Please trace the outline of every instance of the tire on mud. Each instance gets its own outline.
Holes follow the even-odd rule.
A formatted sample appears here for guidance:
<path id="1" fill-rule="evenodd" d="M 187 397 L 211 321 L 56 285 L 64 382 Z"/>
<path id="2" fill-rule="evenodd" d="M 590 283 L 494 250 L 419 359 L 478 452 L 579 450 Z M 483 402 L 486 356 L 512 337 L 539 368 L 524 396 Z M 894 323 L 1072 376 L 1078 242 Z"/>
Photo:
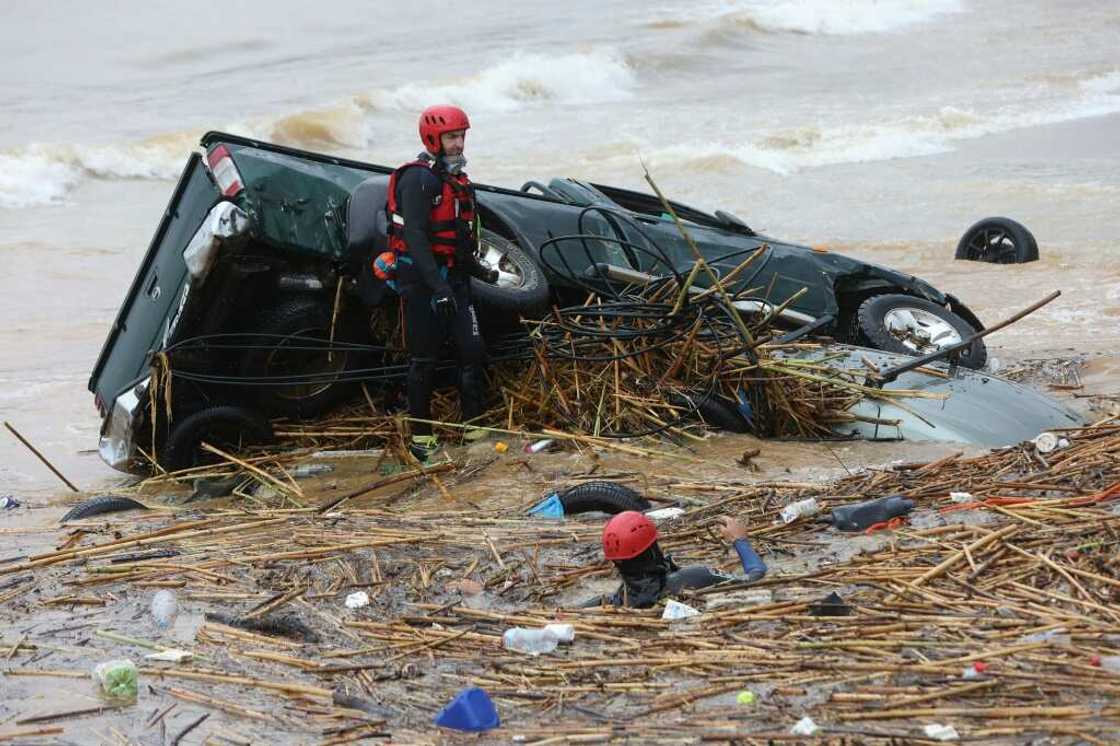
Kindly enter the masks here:
<path id="1" fill-rule="evenodd" d="M 627 486 L 613 482 L 603 481 L 592 481 L 569 488 L 559 493 L 559 498 L 564 507 L 565 514 L 570 515 L 589 512 L 604 512 L 612 515 L 631 510 L 638 511 L 648 510 L 651 506 L 650 502 L 641 496 L 638 492 Z"/>
<path id="2" fill-rule="evenodd" d="M 273 442 L 273 431 L 269 421 L 257 412 L 241 406 L 223 405 L 201 410 L 172 425 L 171 431 L 159 457 L 160 466 L 169 471 L 176 471 L 221 460 L 216 455 L 202 449 L 200 444 L 204 441 L 223 450 L 236 452 L 246 446 L 267 444 Z"/>
<path id="3" fill-rule="evenodd" d="M 146 506 L 139 502 L 130 498 L 102 495 L 85 500 L 72 508 L 58 520 L 63 523 L 73 520 L 77 520 L 108 513 L 137 509 L 148 510 Z"/>

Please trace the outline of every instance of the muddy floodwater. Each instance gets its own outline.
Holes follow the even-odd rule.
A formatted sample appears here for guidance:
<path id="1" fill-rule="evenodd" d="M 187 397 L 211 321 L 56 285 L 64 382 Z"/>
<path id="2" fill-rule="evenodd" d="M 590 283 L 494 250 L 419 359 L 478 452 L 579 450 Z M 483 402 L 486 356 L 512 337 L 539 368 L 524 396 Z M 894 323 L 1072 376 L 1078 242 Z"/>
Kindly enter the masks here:
<path id="1" fill-rule="evenodd" d="M 173 700 L 162 687 L 178 685 L 143 673 L 137 706 L 103 712 L 88 671 L 111 656 L 141 659 L 150 649 L 119 637 L 192 648 L 211 614 L 252 609 L 295 581 L 279 566 L 227 597 L 206 572 L 237 572 L 236 556 L 220 569 L 108 586 L 83 573 L 84 561 L 16 572 L 29 558 L 158 531 L 177 522 L 216 520 L 297 507 L 226 499 L 179 505 L 190 485 L 153 487 L 141 497 L 154 508 L 60 527 L 59 516 L 81 497 L 127 488 L 131 479 L 104 466 L 96 452 L 100 423 L 86 382 L 185 161 L 201 133 L 214 129 L 381 164 L 398 164 L 415 156 L 415 114 L 429 103 L 451 101 L 468 109 L 472 122 L 466 153 L 474 180 L 511 187 L 562 176 L 644 190 L 643 162 L 669 197 L 701 208 L 729 210 L 762 233 L 840 252 L 913 274 L 958 297 L 989 325 L 1060 289 L 1061 298 L 988 339 L 990 369 L 1046 391 L 1094 421 L 1120 414 L 1120 250 L 1114 238 L 1120 182 L 1120 10 L 1115 2 L 1027 0 L 849 0 L 630 3 L 618 0 L 509 5 L 490 0 L 443 9 L 434 25 L 430 6 L 339 1 L 329 9 L 294 1 L 183 5 L 164 2 L 85 3 L 64 1 L 6 7 L 0 29 L 0 320 L 0 413 L 82 491 L 73 494 L 6 430 L 0 431 L 0 492 L 21 506 L 0 511 L 0 734 L 23 729 L 35 743 L 168 743 L 208 713 L 179 743 L 345 742 L 348 731 L 295 734 L 301 721 L 324 716 L 321 692 L 277 702 L 257 690 L 183 685 L 222 701 Z M 619 480 L 654 499 L 700 510 L 756 485 L 821 483 L 896 465 L 984 453 L 955 443 L 761 441 L 745 435 L 712 434 L 699 444 L 642 443 L 654 456 L 574 449 L 526 455 L 519 440 L 500 455 L 493 439 L 449 454 L 478 473 L 443 486 L 404 484 L 352 502 L 354 529 L 376 536 L 383 518 L 400 542 L 421 541 L 424 522 L 445 534 L 447 558 L 417 547 L 391 556 L 400 567 L 373 568 L 369 552 L 352 562 L 307 560 L 299 580 L 323 595 L 296 600 L 302 624 L 344 630 L 317 652 L 370 644 L 343 624 L 345 585 L 378 590 L 363 619 L 438 616 L 490 533 L 523 530 L 523 511 L 559 485 L 594 477 Z M 442 704 L 430 693 L 470 679 L 470 666 L 428 650 L 384 686 L 386 732 L 403 722 L 418 742 L 438 741 L 425 724 Z M 1023 222 L 1036 236 L 1041 260 L 1008 267 L 952 260 L 958 237 L 976 220 L 997 214 Z M 892 545 L 887 537 L 813 534 L 770 546 L 766 556 L 773 576 L 808 574 Z M 598 517 L 556 527 L 533 565 L 562 575 L 597 561 Z M 332 473 L 301 482 L 308 506 L 357 489 L 379 478 L 373 457 L 337 461 Z M 683 556 L 735 567 L 732 555 L 715 553 L 714 515 L 707 515 L 677 540 Z M 555 607 L 613 589 L 616 581 L 605 564 L 545 599 Z M 229 538 L 231 554 L 296 551 L 317 541 L 305 527 L 258 547 Z M 170 630 L 155 628 L 147 604 L 163 587 L 178 591 L 180 612 Z M 269 680 L 308 680 L 283 639 L 269 654 Z M 782 704 L 781 730 L 824 696 L 810 686 Z M 474 612 L 515 615 L 525 606 L 484 595 Z M 714 718 L 735 709 L 734 690 L 708 700 Z M 768 526 L 778 507 L 772 495 L 748 514 Z M 479 517 L 490 523 L 458 540 L 446 529 Z M 486 572 L 507 570 L 497 549 L 477 555 Z M 344 545 L 349 518 L 319 528 Z M 650 683 L 668 689 L 706 682 L 700 676 Z M 821 589 L 809 581 L 783 600 L 796 603 Z M 244 653 L 271 642 L 251 637 L 235 641 Z M 451 60 L 432 53 L 433 40 L 455 50 Z M 275 718 L 265 724 L 230 704 Z M 218 669 L 227 659 L 195 661 Z"/>

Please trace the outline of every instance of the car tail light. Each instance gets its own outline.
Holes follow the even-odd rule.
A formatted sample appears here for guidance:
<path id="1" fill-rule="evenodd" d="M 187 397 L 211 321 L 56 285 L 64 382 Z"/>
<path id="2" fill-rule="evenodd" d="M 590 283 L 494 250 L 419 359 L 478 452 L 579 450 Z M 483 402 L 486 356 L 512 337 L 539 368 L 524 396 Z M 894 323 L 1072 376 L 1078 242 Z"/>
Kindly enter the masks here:
<path id="1" fill-rule="evenodd" d="M 225 145 L 219 145 L 208 152 L 207 159 L 210 170 L 222 192 L 223 196 L 232 198 L 238 194 L 243 188 L 242 178 L 236 166 L 228 149 Z"/>

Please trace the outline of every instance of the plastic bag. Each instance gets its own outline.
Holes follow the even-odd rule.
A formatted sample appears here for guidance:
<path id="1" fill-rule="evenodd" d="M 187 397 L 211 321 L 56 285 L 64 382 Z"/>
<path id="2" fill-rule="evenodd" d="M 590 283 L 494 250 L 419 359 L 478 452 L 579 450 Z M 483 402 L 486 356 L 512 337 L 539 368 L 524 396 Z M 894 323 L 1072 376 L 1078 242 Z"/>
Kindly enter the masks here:
<path id="1" fill-rule="evenodd" d="M 98 682 L 100 691 L 108 699 L 120 701 L 131 701 L 136 699 L 138 690 L 138 674 L 135 664 L 129 659 L 118 659 L 104 662 L 97 665 L 93 671 L 93 678 Z"/>

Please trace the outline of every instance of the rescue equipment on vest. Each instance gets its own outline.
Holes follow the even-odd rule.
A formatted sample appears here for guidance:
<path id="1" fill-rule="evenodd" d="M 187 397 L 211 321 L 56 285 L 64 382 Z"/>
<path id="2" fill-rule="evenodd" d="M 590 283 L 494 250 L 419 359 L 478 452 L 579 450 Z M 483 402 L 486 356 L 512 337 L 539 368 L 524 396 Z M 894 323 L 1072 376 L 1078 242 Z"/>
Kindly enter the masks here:
<path id="1" fill-rule="evenodd" d="M 438 174 L 441 180 L 442 188 L 441 194 L 433 200 L 430 213 L 429 238 L 433 254 L 443 258 L 448 267 L 454 266 L 455 254 L 461 247 L 472 251 L 477 238 L 475 227 L 476 212 L 473 189 L 466 174 L 452 174 L 439 170 Z M 433 168 L 434 161 L 419 159 L 403 165 L 394 171 L 389 179 L 387 208 L 388 218 L 388 246 L 396 254 L 408 253 L 404 236 L 404 218 L 397 202 L 397 184 L 404 171 L 409 168 Z"/>

